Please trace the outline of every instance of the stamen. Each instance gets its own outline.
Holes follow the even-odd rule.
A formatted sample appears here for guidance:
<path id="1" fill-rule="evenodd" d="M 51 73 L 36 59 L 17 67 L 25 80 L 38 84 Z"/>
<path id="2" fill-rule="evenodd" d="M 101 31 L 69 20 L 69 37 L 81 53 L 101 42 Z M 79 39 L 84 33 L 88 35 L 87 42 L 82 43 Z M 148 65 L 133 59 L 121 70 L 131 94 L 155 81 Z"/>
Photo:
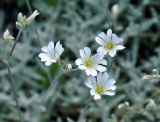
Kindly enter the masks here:
<path id="1" fill-rule="evenodd" d="M 110 41 L 106 43 L 105 48 L 109 50 L 112 50 L 114 46 L 113 42 L 111 41 Z"/>
<path id="2" fill-rule="evenodd" d="M 99 85 L 97 85 L 96 88 L 96 92 L 99 94 L 103 94 L 104 92 L 104 87 Z"/>
<path id="3" fill-rule="evenodd" d="M 92 68 L 93 66 L 93 61 L 91 59 L 87 59 L 84 61 L 84 65 L 89 68 Z"/>

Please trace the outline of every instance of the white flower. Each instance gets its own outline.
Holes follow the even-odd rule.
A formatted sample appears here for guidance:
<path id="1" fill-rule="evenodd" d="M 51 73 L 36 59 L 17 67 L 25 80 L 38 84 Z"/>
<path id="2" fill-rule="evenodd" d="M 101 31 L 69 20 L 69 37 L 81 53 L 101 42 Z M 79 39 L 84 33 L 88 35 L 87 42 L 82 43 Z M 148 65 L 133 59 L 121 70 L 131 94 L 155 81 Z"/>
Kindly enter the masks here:
<path id="1" fill-rule="evenodd" d="M 39 15 L 39 13 L 36 9 L 32 14 L 33 15 L 31 15 L 27 18 L 26 23 L 29 24 L 35 19 L 35 17 Z"/>
<path id="2" fill-rule="evenodd" d="M 95 76 L 97 75 L 97 71 L 102 72 L 106 71 L 106 67 L 102 66 L 103 65 L 107 65 L 107 62 L 104 58 L 103 60 L 104 54 L 100 53 L 98 53 L 93 56 L 91 56 L 91 52 L 90 48 L 86 47 L 83 49 L 82 49 L 79 51 L 80 53 L 81 58 L 78 58 L 75 62 L 77 66 L 78 64 L 78 68 L 82 70 L 85 70 L 87 75 L 89 76 L 90 75 Z"/>
<path id="3" fill-rule="evenodd" d="M 100 99 L 101 99 L 101 95 L 107 95 L 111 96 L 115 95 L 116 86 L 115 85 L 116 81 L 113 79 L 109 79 L 109 77 L 108 73 L 104 72 L 106 73 L 98 73 L 97 77 L 90 76 L 85 83 L 85 85 L 91 89 L 90 92 L 90 93 L 94 98 L 95 100 Z"/>
<path id="4" fill-rule="evenodd" d="M 15 38 L 11 35 L 10 34 L 8 29 L 4 32 L 3 37 L 3 39 L 6 41 L 13 40 Z"/>
<path id="5" fill-rule="evenodd" d="M 97 51 L 98 52 L 104 52 L 104 54 L 110 53 L 108 54 L 112 57 L 116 56 L 115 55 L 117 50 L 121 50 L 125 48 L 125 47 L 120 44 L 123 42 L 123 39 L 116 36 L 118 35 L 113 34 L 111 29 L 110 28 L 107 32 L 107 34 L 106 34 L 103 32 L 100 33 L 100 35 L 99 33 L 97 37 L 95 37 L 96 42 L 102 46 L 98 48 Z"/>
<path id="6" fill-rule="evenodd" d="M 59 60 L 61 54 L 63 53 L 64 49 L 60 43 L 61 42 L 57 42 L 55 46 L 54 44 L 51 40 L 48 45 L 49 46 L 45 46 L 40 49 L 43 51 L 43 52 L 39 54 L 39 58 L 40 57 L 42 62 L 46 62 L 45 63 L 46 66 L 50 66 L 52 63 L 56 63 L 57 60 Z"/>

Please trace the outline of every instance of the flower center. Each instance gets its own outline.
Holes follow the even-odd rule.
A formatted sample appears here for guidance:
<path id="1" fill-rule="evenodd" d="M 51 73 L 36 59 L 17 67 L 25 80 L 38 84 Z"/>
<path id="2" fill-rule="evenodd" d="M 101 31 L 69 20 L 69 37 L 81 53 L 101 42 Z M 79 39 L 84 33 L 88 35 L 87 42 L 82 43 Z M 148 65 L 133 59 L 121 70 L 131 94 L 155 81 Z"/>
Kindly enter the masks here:
<path id="1" fill-rule="evenodd" d="M 93 66 L 93 61 L 91 59 L 87 59 L 84 61 L 84 65 L 89 68 L 92 68 Z"/>
<path id="2" fill-rule="evenodd" d="M 103 94 L 104 92 L 104 87 L 103 87 L 99 85 L 97 85 L 96 88 L 96 92 L 99 94 Z"/>
<path id="3" fill-rule="evenodd" d="M 111 41 L 110 41 L 106 43 L 105 48 L 109 50 L 112 50 L 114 46 L 113 42 Z"/>
<path id="4" fill-rule="evenodd" d="M 54 55 L 53 53 L 51 57 L 53 62 L 56 62 L 59 58 L 59 56 L 55 53 Z"/>

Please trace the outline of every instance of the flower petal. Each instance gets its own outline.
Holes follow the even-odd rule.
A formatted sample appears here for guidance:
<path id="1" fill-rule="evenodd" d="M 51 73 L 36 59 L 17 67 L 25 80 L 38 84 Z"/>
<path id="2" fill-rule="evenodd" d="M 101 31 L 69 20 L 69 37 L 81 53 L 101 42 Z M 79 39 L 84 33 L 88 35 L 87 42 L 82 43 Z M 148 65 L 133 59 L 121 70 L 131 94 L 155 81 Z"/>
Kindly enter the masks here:
<path id="1" fill-rule="evenodd" d="M 103 80 L 102 73 L 98 73 L 97 76 L 97 84 L 101 84 L 99 83 Z"/>
<path id="2" fill-rule="evenodd" d="M 85 83 L 86 86 L 90 88 L 94 88 L 96 83 L 96 81 L 95 77 L 91 76 L 90 76 Z"/>
<path id="3" fill-rule="evenodd" d="M 119 38 L 116 34 L 112 34 L 112 39 L 115 44 L 119 44 L 123 42 L 123 38 Z"/>
<path id="4" fill-rule="evenodd" d="M 54 45 L 54 44 L 51 40 L 48 45 L 49 52 L 51 53 L 51 54 L 55 52 Z"/>
<path id="5" fill-rule="evenodd" d="M 98 34 L 98 37 L 104 41 L 106 41 L 107 37 L 107 35 L 103 32 L 102 32 Z"/>
<path id="6" fill-rule="evenodd" d="M 60 56 L 63 52 L 64 50 L 64 49 L 60 43 L 61 42 L 57 42 L 55 48 L 56 53 Z"/>
<path id="7" fill-rule="evenodd" d="M 88 69 L 86 69 L 86 73 L 88 77 L 89 76 L 91 75 L 91 71 Z"/>
<path id="8" fill-rule="evenodd" d="M 99 37 L 95 37 L 96 42 L 101 45 L 104 45 L 105 44 L 104 40 L 103 40 Z"/>
<path id="9" fill-rule="evenodd" d="M 96 93 L 94 89 L 92 88 L 90 91 L 91 96 L 94 96 Z"/>
<path id="10" fill-rule="evenodd" d="M 41 49 L 43 52 L 48 53 L 49 51 L 47 46 L 43 46 Z"/>
<path id="11" fill-rule="evenodd" d="M 49 61 L 45 62 L 46 67 L 47 66 L 49 66 L 53 63 L 50 61 Z"/>
<path id="12" fill-rule="evenodd" d="M 77 58 L 79 59 L 76 59 L 75 63 L 77 64 L 75 65 L 79 65 L 83 64 L 83 60 L 81 58 Z"/>
<path id="13" fill-rule="evenodd" d="M 115 91 L 106 91 L 104 94 L 106 95 L 113 96 L 115 95 Z"/>
<path id="14" fill-rule="evenodd" d="M 94 100 L 96 100 L 101 99 L 101 95 L 97 94 L 94 95 Z"/>
<path id="15" fill-rule="evenodd" d="M 79 50 L 81 58 L 84 59 L 86 57 L 84 51 L 85 50 L 80 49 L 80 52 Z"/>
<path id="16" fill-rule="evenodd" d="M 79 65 L 78 68 L 82 70 L 85 70 L 87 68 L 83 65 Z"/>
<path id="17" fill-rule="evenodd" d="M 120 45 L 116 45 L 116 49 L 119 50 L 121 50 L 125 48 L 124 46 Z"/>
<path id="18" fill-rule="evenodd" d="M 102 74 L 104 75 L 102 77 L 106 82 L 108 80 L 109 76 L 110 75 L 106 72 Z"/>
<path id="19" fill-rule="evenodd" d="M 116 54 L 116 49 L 112 49 L 114 50 L 109 51 L 109 55 L 112 57 L 114 57 Z"/>
<path id="20" fill-rule="evenodd" d="M 95 63 L 100 63 L 98 62 L 104 58 L 104 53 L 102 52 L 98 52 L 93 56 L 91 57 Z"/>
<path id="21" fill-rule="evenodd" d="M 88 47 L 84 47 L 84 52 L 86 56 L 86 57 L 90 57 L 91 53 L 91 49 Z"/>
<path id="22" fill-rule="evenodd" d="M 112 86 L 115 86 L 113 85 L 117 82 L 113 79 L 111 79 L 107 81 L 105 87 L 106 90 L 110 90 Z"/>
<path id="23" fill-rule="evenodd" d="M 50 60 L 49 56 L 45 53 L 40 53 L 39 56 L 41 59 L 41 61 L 50 61 Z"/>
<path id="24" fill-rule="evenodd" d="M 90 72 L 91 75 L 93 76 L 97 76 L 97 71 L 95 69 L 91 69 Z"/>
<path id="25" fill-rule="evenodd" d="M 106 49 L 103 47 L 99 47 L 97 50 L 97 52 L 106 52 Z"/>
<path id="26" fill-rule="evenodd" d="M 99 64 L 106 65 L 107 65 L 107 60 L 103 59 L 99 61 Z"/>
<path id="27" fill-rule="evenodd" d="M 111 39 L 112 34 L 112 30 L 110 29 L 108 29 L 107 33 L 107 37 L 106 41 L 110 41 Z"/>
<path id="28" fill-rule="evenodd" d="M 99 72 L 103 72 L 106 71 L 106 67 L 99 65 L 95 65 L 95 69 L 99 71 Z"/>

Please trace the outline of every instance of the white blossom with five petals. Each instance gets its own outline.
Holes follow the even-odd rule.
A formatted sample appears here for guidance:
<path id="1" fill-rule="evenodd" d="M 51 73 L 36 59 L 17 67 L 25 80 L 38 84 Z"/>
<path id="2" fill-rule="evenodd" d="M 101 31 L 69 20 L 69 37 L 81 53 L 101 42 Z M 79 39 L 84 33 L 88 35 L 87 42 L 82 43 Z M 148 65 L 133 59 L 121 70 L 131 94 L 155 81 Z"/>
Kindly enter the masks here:
<path id="1" fill-rule="evenodd" d="M 42 52 L 42 53 L 39 54 L 39 58 L 40 57 L 42 62 L 46 62 L 45 63 L 46 66 L 50 66 L 52 63 L 56 63 L 57 61 L 58 60 L 59 60 L 61 54 L 63 53 L 64 49 L 60 43 L 61 42 L 57 42 L 55 46 L 54 43 L 55 42 L 50 41 L 48 45 L 49 46 L 45 46 L 41 48 Z"/>
<path id="2" fill-rule="evenodd" d="M 95 76 L 97 75 L 97 71 L 102 72 L 106 71 L 106 67 L 102 65 L 107 65 L 107 61 L 104 59 L 102 58 L 104 58 L 104 54 L 100 53 L 94 54 L 96 55 L 91 56 L 91 49 L 88 47 L 84 47 L 86 48 L 82 49 L 79 51 L 80 53 L 81 58 L 78 58 L 75 62 L 77 66 L 78 64 L 78 68 L 82 70 L 85 70 L 87 75 L 90 76 L 90 75 Z"/>
<path id="3" fill-rule="evenodd" d="M 100 35 L 99 33 L 97 37 L 95 37 L 96 42 L 102 46 L 98 48 L 97 51 L 98 52 L 104 52 L 104 54 L 108 54 L 112 57 L 114 57 L 116 55 L 116 51 L 119 50 L 121 50 L 125 48 L 123 45 L 120 44 L 123 42 L 123 39 L 118 37 L 116 34 L 112 33 L 112 30 L 110 29 L 109 28 L 106 34 L 103 32 L 100 33 Z"/>
<path id="4" fill-rule="evenodd" d="M 111 96 L 115 95 L 116 86 L 115 85 L 116 81 L 113 79 L 109 79 L 109 77 L 108 73 L 104 72 L 106 73 L 98 73 L 97 77 L 90 76 L 85 83 L 85 85 L 91 89 L 90 92 L 91 96 L 93 96 L 95 100 L 101 99 L 101 95 L 107 95 Z"/>

